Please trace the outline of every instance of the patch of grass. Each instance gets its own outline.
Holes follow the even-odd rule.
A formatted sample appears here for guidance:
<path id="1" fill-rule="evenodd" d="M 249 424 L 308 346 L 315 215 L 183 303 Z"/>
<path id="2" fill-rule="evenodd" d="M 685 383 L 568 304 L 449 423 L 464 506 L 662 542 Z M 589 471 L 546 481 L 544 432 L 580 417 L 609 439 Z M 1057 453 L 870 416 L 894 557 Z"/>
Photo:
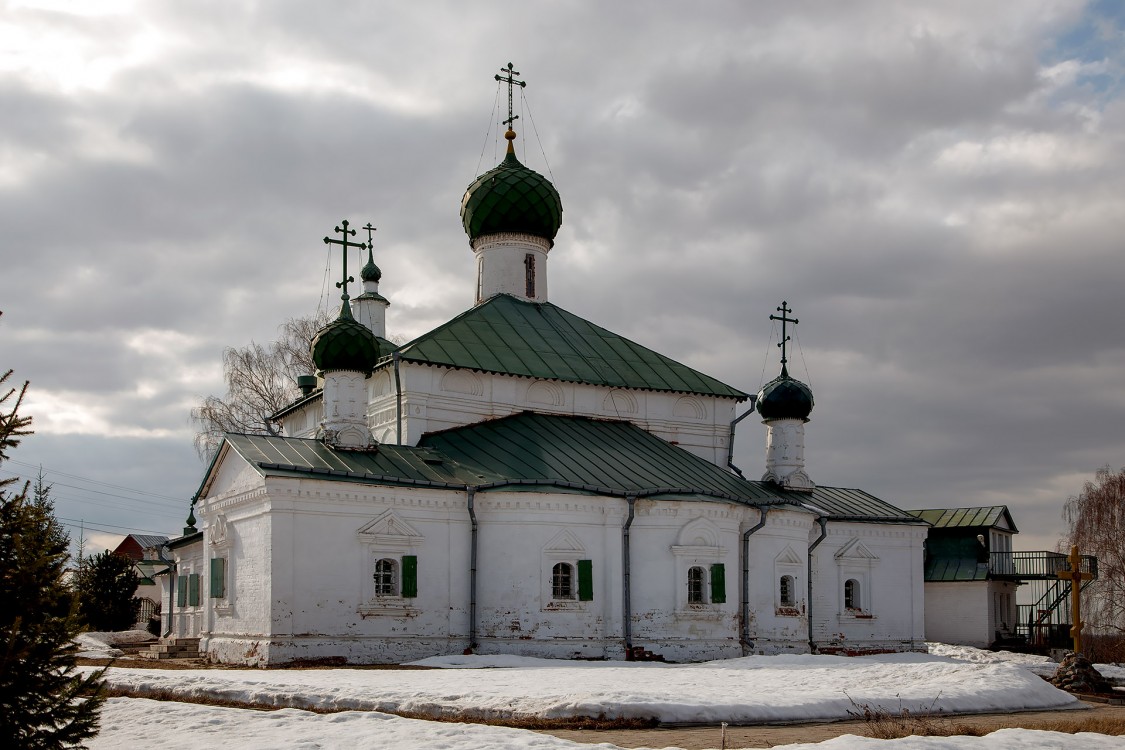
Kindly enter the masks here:
<path id="1" fill-rule="evenodd" d="M 880 739 L 893 739 L 911 736 L 983 736 L 990 733 L 992 729 L 956 722 L 942 714 L 933 712 L 913 713 L 908 708 L 902 708 L 896 713 L 882 707 L 868 704 L 858 704 L 848 695 L 854 709 L 848 711 L 849 716 L 865 722 L 868 736 Z M 936 703 L 937 697 L 931 707 Z"/>
<path id="2" fill-rule="evenodd" d="M 1073 734 L 1083 732 L 1090 732 L 1118 736 L 1125 735 L 1125 718 L 1119 717 L 1089 717 L 1081 719 L 1061 719 L 1049 721 L 1037 722 L 1033 728 L 1042 730 Z"/>

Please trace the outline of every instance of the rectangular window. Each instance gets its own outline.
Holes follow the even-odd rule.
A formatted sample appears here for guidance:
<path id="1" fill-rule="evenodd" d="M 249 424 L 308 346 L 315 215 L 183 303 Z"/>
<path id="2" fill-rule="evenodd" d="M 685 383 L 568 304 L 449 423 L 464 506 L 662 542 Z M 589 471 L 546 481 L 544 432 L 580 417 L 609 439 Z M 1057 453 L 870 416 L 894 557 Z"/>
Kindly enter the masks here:
<path id="1" fill-rule="evenodd" d="M 700 604 L 704 603 L 704 569 L 695 565 L 688 570 L 688 595 L 687 600 L 689 604 Z"/>
<path id="2" fill-rule="evenodd" d="M 579 601 L 591 601 L 593 597 L 592 564 L 592 560 L 578 560 L 578 597 Z"/>
<path id="3" fill-rule="evenodd" d="M 407 598 L 412 598 L 417 597 L 417 556 L 411 555 L 404 555 L 402 558 L 402 597 Z"/>
<path id="4" fill-rule="evenodd" d="M 188 575 L 188 606 L 195 607 L 200 605 L 200 574 L 193 573 Z"/>
<path id="5" fill-rule="evenodd" d="M 725 575 L 725 565 L 721 563 L 711 564 L 711 603 L 726 603 Z"/>
<path id="6" fill-rule="evenodd" d="M 535 273 L 535 255 L 530 253 L 525 255 L 525 274 L 526 296 L 534 299 L 536 282 Z"/>
<path id="7" fill-rule="evenodd" d="M 226 562 L 225 558 L 212 558 L 210 561 L 210 582 L 209 589 L 211 598 L 218 598 L 220 599 L 225 597 L 225 574 Z"/>
<path id="8" fill-rule="evenodd" d="M 177 576 L 175 585 L 176 589 L 176 605 L 181 608 L 187 606 L 187 593 L 188 579 L 186 575 Z"/>

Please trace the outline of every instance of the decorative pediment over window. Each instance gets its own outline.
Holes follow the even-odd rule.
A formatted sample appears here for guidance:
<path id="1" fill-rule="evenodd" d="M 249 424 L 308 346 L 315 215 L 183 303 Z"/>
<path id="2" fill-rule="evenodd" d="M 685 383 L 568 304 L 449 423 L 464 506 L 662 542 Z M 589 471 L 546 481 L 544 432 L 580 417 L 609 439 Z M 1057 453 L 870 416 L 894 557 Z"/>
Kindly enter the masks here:
<path id="1" fill-rule="evenodd" d="M 216 515 L 209 525 L 208 532 L 208 537 L 211 545 L 217 550 L 226 549 L 230 545 L 229 536 L 229 525 L 226 516 L 220 513 Z"/>
<path id="2" fill-rule="evenodd" d="M 578 553 L 585 553 L 585 548 L 571 531 L 564 529 L 554 536 L 544 547 L 544 553 L 551 554 L 564 554 L 568 556 L 573 556 Z"/>
<path id="3" fill-rule="evenodd" d="M 363 542 L 378 545 L 382 548 L 409 548 L 421 542 L 424 537 L 412 525 L 400 518 L 392 511 L 388 510 L 380 516 L 358 530 L 358 535 Z"/>
<path id="4" fill-rule="evenodd" d="M 780 554 L 775 557 L 775 563 L 785 565 L 799 565 L 803 564 L 803 561 L 791 547 L 787 545 Z"/>
<path id="5" fill-rule="evenodd" d="M 871 562 L 880 560 L 871 550 L 858 539 L 853 539 L 842 547 L 836 553 L 834 557 L 840 561 Z"/>

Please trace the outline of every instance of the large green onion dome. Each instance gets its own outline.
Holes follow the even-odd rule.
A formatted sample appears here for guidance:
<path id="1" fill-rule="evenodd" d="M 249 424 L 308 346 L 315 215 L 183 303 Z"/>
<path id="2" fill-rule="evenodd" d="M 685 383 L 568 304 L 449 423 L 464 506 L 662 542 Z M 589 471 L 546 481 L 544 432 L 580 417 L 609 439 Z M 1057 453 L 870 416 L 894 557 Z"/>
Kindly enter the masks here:
<path id="1" fill-rule="evenodd" d="M 379 339 L 365 326 L 353 318 L 347 301 L 345 301 L 339 317 L 320 330 L 311 341 L 312 358 L 317 368 L 322 371 L 345 370 L 370 373 L 382 353 Z"/>
<path id="2" fill-rule="evenodd" d="M 755 407 L 764 420 L 784 419 L 797 419 L 806 420 L 814 405 L 813 395 L 809 386 L 789 376 L 784 366 L 781 375 L 765 385 L 758 394 Z"/>
<path id="3" fill-rule="evenodd" d="M 516 157 L 511 142 L 516 134 L 510 130 L 504 136 L 510 140 L 507 153 L 500 165 L 477 178 L 467 189 L 462 200 L 461 216 L 465 230 L 471 241 L 485 235 L 504 232 L 525 233 L 552 241 L 562 224 L 562 206 L 560 196 L 549 180 L 521 163 Z"/>

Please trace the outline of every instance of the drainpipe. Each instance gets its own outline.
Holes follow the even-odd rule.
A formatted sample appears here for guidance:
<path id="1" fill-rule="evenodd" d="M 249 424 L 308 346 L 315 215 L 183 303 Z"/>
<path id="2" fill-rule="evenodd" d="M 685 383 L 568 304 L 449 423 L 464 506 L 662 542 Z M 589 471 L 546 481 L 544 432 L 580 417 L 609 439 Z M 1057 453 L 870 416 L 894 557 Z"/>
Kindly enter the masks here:
<path id="1" fill-rule="evenodd" d="M 477 617 L 476 613 L 477 565 L 478 533 L 478 523 L 474 507 L 476 487 L 466 486 L 467 508 L 471 523 L 470 550 L 469 621 L 469 648 L 472 652 L 477 646 Z"/>
<path id="2" fill-rule="evenodd" d="M 392 355 L 394 374 L 396 393 L 396 444 L 401 446 L 403 444 L 402 435 L 402 389 L 400 373 L 400 362 L 401 356 L 400 352 L 396 350 Z"/>
<path id="3" fill-rule="evenodd" d="M 827 534 L 826 524 L 828 519 L 824 516 L 818 516 L 816 522 L 821 526 L 821 532 L 817 539 L 809 546 L 807 564 L 808 569 L 807 580 L 807 593 L 806 612 L 808 620 L 808 641 L 811 655 L 816 649 L 813 634 L 813 560 L 812 553 L 825 538 Z"/>
<path id="4" fill-rule="evenodd" d="M 727 466 L 737 474 L 740 478 L 745 478 L 740 469 L 733 464 L 735 433 L 736 425 L 742 420 L 754 412 L 757 395 L 749 397 L 750 403 L 750 408 L 733 420 L 730 424 L 728 439 L 728 443 Z"/>
<path id="5" fill-rule="evenodd" d="M 767 510 L 763 507 L 759 507 L 760 519 L 758 523 L 743 533 L 740 554 L 742 560 L 739 614 L 741 622 L 740 631 L 740 642 L 744 657 L 753 646 L 749 638 L 749 614 L 748 610 L 749 592 L 749 537 L 763 528 L 766 522 Z M 732 422 L 732 436 L 734 427 Z"/>
<path id="6" fill-rule="evenodd" d="M 631 594 L 630 581 L 631 577 L 630 554 L 630 529 L 635 516 L 635 506 L 636 496 L 628 493 L 625 497 L 628 505 L 628 517 L 622 529 L 623 582 L 623 633 L 626 661 L 633 661 L 633 648 L 631 632 Z"/>

